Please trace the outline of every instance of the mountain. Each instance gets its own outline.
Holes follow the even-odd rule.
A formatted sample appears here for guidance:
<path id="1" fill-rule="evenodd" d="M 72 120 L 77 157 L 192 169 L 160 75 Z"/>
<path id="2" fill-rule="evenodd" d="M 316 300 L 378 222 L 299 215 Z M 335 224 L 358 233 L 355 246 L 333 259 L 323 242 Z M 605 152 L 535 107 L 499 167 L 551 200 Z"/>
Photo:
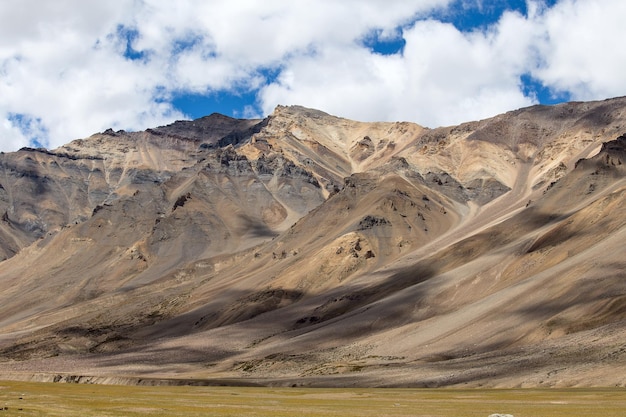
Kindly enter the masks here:
<path id="1" fill-rule="evenodd" d="M 578 102 L 521 109 L 485 120 L 432 129 L 406 122 L 365 124 L 297 106 L 280 106 L 265 120 L 240 120 L 217 114 L 139 132 L 108 130 L 52 150 L 27 148 L 0 155 L 0 372 L 4 378 L 65 381 L 135 383 L 220 383 L 322 386 L 626 386 L 626 210 L 626 97 L 596 102 Z"/>

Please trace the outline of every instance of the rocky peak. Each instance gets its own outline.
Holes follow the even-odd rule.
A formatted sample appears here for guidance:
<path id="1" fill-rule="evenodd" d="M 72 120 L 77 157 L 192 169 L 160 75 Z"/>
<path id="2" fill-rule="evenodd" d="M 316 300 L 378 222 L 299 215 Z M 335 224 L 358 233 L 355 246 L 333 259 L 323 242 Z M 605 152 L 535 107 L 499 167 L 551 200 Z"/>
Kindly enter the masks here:
<path id="1" fill-rule="evenodd" d="M 158 136 L 168 136 L 196 141 L 208 147 L 215 146 L 225 146 L 229 144 L 236 144 L 256 133 L 261 129 L 263 122 L 261 119 L 237 119 L 216 113 L 194 120 L 185 120 L 177 121 L 169 125 L 146 130 L 148 132 Z"/>
<path id="2" fill-rule="evenodd" d="M 277 105 L 271 116 L 274 117 L 302 117 L 306 118 L 317 119 L 332 118 L 336 119 L 338 118 L 322 111 L 305 107 L 298 105 L 291 105 L 287 106 L 281 105 Z"/>

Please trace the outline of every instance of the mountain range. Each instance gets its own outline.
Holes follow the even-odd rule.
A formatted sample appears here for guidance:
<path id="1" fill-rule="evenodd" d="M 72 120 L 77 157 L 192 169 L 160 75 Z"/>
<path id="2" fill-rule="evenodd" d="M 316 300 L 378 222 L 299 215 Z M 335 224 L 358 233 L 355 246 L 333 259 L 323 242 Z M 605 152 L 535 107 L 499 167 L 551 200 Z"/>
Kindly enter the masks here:
<path id="1" fill-rule="evenodd" d="M 0 376 L 11 379 L 117 383 L 184 383 L 319 386 L 478 386 L 501 387 L 578 386 L 626 386 L 626 97 L 594 102 L 576 102 L 520 109 L 485 120 L 432 129 L 408 122 L 357 122 L 299 106 L 279 106 L 266 119 L 240 120 L 217 114 L 138 132 L 105 131 L 54 149 L 26 148 L 0 156 Z"/>

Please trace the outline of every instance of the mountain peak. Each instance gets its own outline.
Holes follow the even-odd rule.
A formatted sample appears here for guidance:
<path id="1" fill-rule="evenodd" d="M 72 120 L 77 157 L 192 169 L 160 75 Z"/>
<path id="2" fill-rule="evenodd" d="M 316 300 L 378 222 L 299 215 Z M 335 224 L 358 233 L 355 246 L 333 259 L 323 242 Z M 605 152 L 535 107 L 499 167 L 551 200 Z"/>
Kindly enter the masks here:
<path id="1" fill-rule="evenodd" d="M 287 106 L 281 105 L 277 105 L 272 114 L 274 117 L 287 115 L 294 116 L 298 116 L 313 119 L 327 118 L 329 117 L 336 118 L 336 117 L 322 111 L 298 105 L 291 105 Z"/>

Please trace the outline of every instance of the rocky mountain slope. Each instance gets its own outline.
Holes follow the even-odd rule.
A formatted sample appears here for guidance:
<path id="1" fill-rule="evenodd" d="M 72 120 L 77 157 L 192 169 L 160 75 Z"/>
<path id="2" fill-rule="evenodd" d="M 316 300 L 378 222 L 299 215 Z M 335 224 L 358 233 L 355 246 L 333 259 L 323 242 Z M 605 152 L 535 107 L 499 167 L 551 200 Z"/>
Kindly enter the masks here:
<path id="1" fill-rule="evenodd" d="M 140 132 L 106 131 L 53 150 L 27 148 L 0 156 L 0 376 L 7 378 L 125 382 L 177 380 L 296 385 L 424 386 L 527 386 L 626 385 L 626 210 L 626 97 L 603 101 L 532 107 L 457 126 L 429 129 L 410 123 L 361 123 L 296 106 L 278 108 L 265 120 L 236 120 L 218 114 Z"/>

